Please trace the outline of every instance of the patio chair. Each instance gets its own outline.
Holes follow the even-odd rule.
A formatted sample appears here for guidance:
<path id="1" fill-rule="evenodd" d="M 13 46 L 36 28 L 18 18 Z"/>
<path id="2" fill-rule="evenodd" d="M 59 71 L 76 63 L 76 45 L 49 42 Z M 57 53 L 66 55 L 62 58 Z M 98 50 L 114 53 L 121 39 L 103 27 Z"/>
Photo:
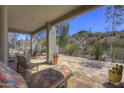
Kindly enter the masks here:
<path id="1" fill-rule="evenodd" d="M 30 70 L 34 69 L 32 68 L 37 68 L 38 69 L 38 65 L 36 64 L 31 63 L 28 61 L 27 61 L 25 56 L 16 55 L 18 61 L 17 64 L 17 72 L 21 74 L 22 76 L 26 76 L 24 75 L 28 72 L 30 72 Z M 38 71 L 39 70 L 37 70 L 37 71 Z"/>

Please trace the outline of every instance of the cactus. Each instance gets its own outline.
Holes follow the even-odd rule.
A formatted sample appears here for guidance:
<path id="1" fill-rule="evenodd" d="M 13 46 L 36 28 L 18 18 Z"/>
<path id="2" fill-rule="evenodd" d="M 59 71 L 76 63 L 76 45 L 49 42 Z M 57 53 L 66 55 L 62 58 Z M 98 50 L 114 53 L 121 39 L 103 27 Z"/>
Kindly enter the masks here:
<path id="1" fill-rule="evenodd" d="M 108 71 L 109 79 L 110 80 L 114 82 L 120 82 L 122 78 L 123 66 L 121 65 L 116 64 L 114 67 L 111 67 L 113 68 Z"/>

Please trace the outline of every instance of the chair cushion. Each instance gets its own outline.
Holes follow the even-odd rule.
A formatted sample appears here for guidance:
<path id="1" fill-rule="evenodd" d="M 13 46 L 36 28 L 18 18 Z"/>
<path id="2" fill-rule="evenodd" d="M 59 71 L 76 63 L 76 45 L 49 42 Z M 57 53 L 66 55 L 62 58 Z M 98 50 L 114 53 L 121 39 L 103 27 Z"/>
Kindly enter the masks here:
<path id="1" fill-rule="evenodd" d="M 0 87 L 4 88 L 8 88 L 6 87 L 11 88 L 26 88 L 27 86 L 23 78 L 17 73 L 13 70 L 11 69 L 3 63 L 1 61 L 0 63 Z"/>

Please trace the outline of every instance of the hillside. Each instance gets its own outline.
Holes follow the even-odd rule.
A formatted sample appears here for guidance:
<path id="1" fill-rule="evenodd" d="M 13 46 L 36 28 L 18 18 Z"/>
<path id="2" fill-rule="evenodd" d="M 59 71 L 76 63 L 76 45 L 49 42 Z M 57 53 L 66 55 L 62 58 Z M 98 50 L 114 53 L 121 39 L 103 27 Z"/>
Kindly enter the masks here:
<path id="1" fill-rule="evenodd" d="M 68 36 L 68 44 L 78 45 L 77 46 L 76 52 L 75 50 L 72 54 L 74 56 L 82 57 L 91 58 L 95 59 L 94 58 L 94 56 L 93 52 L 94 48 L 94 44 L 97 42 L 99 43 L 103 52 L 101 56 L 101 59 L 103 56 L 107 58 L 104 60 L 110 60 L 110 56 L 111 46 L 112 44 L 112 57 L 115 62 L 115 60 L 118 61 L 122 62 L 122 59 L 124 59 L 123 54 L 124 56 L 124 31 L 116 32 L 98 32 L 92 33 L 88 31 L 83 30 L 81 31 L 76 33 L 71 36 Z M 69 53 L 64 53 L 67 54 Z M 113 37 L 112 35 L 113 33 Z"/>

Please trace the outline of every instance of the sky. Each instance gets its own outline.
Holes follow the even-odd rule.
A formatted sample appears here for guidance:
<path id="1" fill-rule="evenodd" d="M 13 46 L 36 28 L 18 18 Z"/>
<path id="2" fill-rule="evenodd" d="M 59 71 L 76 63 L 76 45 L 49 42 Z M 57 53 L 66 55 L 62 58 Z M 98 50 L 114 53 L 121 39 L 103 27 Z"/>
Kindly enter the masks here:
<path id="1" fill-rule="evenodd" d="M 73 19 L 69 21 L 70 28 L 69 33 L 71 35 L 81 30 L 82 29 L 87 30 L 93 32 L 102 32 L 107 31 L 105 29 L 107 25 L 106 20 L 105 22 L 106 19 L 104 13 L 105 15 L 105 7 L 101 7 L 97 9 L 89 12 L 90 13 L 83 14 L 77 17 L 76 17 Z M 120 30 L 124 28 L 124 25 L 123 25 L 119 27 Z"/>

